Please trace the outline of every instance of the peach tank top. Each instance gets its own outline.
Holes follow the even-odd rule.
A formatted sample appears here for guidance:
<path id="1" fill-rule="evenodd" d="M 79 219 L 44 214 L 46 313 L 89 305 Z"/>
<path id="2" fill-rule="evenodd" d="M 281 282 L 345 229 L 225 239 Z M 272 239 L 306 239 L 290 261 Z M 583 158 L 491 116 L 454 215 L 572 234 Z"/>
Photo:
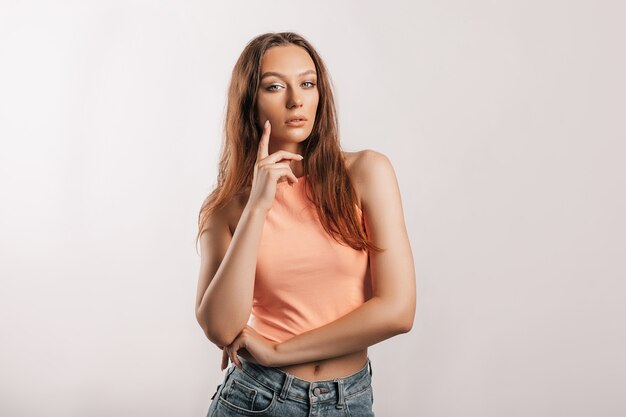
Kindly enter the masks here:
<path id="1" fill-rule="evenodd" d="M 272 208 L 267 213 L 257 258 L 253 305 L 248 324 L 264 337 L 279 343 L 299 334 L 331 322 L 355 309 L 371 297 L 371 284 L 368 252 L 355 250 L 334 240 L 322 227 L 314 205 L 305 195 L 305 184 L 308 176 L 304 176 L 292 187 L 286 182 L 278 183 Z M 357 209 L 363 223 L 363 213 L 357 204 Z"/>

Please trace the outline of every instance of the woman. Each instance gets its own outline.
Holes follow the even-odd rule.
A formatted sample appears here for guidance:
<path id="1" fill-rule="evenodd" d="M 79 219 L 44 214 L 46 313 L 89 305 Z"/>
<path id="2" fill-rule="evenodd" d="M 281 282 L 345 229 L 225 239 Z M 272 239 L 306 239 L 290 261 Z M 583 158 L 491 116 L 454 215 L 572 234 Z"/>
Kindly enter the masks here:
<path id="1" fill-rule="evenodd" d="M 340 149 L 334 101 L 330 81 L 324 63 L 309 42 L 293 32 L 263 34 L 249 42 L 234 67 L 229 91 L 224 141 L 217 186 L 204 202 L 199 215 L 198 239 L 201 243 L 201 261 L 195 315 L 209 340 L 223 350 L 222 370 L 233 362 L 212 398 L 208 417 L 239 415 L 293 416 L 372 416 L 371 364 L 367 352 L 367 347 L 411 329 L 415 310 L 415 273 L 396 176 L 388 158 L 376 151 L 344 152 Z"/>

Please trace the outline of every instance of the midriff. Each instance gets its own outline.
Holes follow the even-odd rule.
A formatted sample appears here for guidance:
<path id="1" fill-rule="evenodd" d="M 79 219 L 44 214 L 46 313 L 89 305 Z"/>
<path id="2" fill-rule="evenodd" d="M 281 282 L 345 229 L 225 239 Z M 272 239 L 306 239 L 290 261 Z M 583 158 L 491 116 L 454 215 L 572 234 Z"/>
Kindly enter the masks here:
<path id="1" fill-rule="evenodd" d="M 366 349 L 341 356 L 317 361 L 279 367 L 283 371 L 291 374 L 301 379 L 309 382 L 323 380 L 338 378 L 351 375 L 363 368 L 367 362 L 367 347 Z"/>

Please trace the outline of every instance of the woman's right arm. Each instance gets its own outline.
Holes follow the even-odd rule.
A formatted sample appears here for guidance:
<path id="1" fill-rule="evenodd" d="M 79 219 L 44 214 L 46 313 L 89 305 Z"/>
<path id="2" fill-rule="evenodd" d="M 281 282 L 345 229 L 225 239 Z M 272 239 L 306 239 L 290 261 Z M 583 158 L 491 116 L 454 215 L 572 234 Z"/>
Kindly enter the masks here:
<path id="1" fill-rule="evenodd" d="M 196 302 L 196 318 L 209 340 L 219 346 L 228 346 L 246 326 L 252 308 L 257 256 L 266 215 L 271 208 L 274 199 L 277 181 L 298 182 L 289 165 L 288 160 L 303 160 L 301 155 L 281 150 L 268 155 L 269 140 L 271 128 L 268 120 L 259 143 L 250 194 L 232 237 L 228 225 L 228 206 L 220 210 L 211 217 L 206 228 L 201 232 L 201 263 Z"/>
<path id="2" fill-rule="evenodd" d="M 234 233 L 231 236 L 227 219 L 227 210 L 221 210 L 209 220 L 207 227 L 200 237 L 201 249 L 201 261 L 196 304 L 196 318 L 209 340 L 219 346 L 227 346 L 232 342 L 247 323 L 252 307 L 257 255 L 266 214 L 266 210 L 247 204 L 242 213 Z"/>

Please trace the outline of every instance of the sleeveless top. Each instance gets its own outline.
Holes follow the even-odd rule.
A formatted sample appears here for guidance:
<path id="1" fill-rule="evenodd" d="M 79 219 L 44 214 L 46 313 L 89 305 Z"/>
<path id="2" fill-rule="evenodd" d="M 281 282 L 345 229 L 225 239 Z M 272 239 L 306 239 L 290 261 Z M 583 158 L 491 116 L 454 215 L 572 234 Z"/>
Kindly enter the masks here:
<path id="1" fill-rule="evenodd" d="M 355 309 L 371 297 L 372 293 L 368 252 L 356 250 L 346 244 L 340 244 L 325 232 L 317 214 L 315 205 L 306 198 L 305 190 L 306 176 L 302 176 L 291 188 L 286 181 L 278 183 L 272 207 L 267 213 L 257 258 L 252 310 L 247 324 L 267 339 L 280 343 L 303 332 L 319 327 L 333 321 Z M 362 210 L 356 205 L 362 224 L 363 218 Z"/>

